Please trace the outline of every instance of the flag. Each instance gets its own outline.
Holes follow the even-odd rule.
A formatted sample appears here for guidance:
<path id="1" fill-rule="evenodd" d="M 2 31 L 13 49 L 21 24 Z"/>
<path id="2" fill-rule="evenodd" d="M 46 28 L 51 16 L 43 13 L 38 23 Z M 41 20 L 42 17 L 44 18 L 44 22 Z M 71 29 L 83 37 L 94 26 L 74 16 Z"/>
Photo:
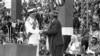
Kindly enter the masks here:
<path id="1" fill-rule="evenodd" d="M 60 6 L 64 5 L 65 1 L 66 0 L 55 0 L 56 5 Z"/>

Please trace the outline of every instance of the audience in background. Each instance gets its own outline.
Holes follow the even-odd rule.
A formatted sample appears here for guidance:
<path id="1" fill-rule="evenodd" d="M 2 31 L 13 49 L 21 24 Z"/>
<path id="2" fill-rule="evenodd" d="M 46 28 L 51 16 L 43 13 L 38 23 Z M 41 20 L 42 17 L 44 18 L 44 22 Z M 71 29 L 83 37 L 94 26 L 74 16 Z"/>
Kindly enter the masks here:
<path id="1" fill-rule="evenodd" d="M 74 19 L 73 20 L 73 28 L 76 29 L 76 27 L 79 31 L 81 36 L 80 35 L 81 40 L 80 49 L 81 54 L 92 54 L 96 55 L 100 53 L 100 47 L 99 49 L 100 45 L 100 0 L 74 0 L 73 9 L 74 7 L 73 15 Z M 76 53 L 74 53 L 75 54 L 79 53 L 78 49 L 76 48 L 75 47 L 74 49 L 75 45 L 71 44 L 70 43 L 75 43 L 77 43 L 75 41 L 77 38 L 79 37 L 76 35 L 75 34 L 73 39 L 73 37 L 72 36 L 71 42 L 69 43 L 69 44 L 70 47 L 66 49 L 68 52 L 68 49 L 76 50 Z M 71 50 L 70 54 L 73 54 L 73 52 Z M 76 37 L 76 39 L 75 39 L 75 35 Z M 75 30 L 74 32 L 76 32 Z M 77 45 L 79 44 L 75 44 Z M 73 48 L 72 47 L 73 45 Z M 74 39 L 74 41 L 73 40 Z"/>

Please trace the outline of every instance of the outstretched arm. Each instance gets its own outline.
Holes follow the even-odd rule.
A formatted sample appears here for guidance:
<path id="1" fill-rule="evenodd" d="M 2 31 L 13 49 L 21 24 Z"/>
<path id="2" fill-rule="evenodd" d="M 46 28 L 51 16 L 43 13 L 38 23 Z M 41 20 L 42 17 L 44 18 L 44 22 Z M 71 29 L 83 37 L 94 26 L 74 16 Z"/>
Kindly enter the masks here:
<path id="1" fill-rule="evenodd" d="M 53 23 L 51 27 L 52 28 L 50 28 L 46 31 L 43 32 L 43 34 L 50 35 L 56 34 L 58 30 L 58 24 L 57 23 Z"/>

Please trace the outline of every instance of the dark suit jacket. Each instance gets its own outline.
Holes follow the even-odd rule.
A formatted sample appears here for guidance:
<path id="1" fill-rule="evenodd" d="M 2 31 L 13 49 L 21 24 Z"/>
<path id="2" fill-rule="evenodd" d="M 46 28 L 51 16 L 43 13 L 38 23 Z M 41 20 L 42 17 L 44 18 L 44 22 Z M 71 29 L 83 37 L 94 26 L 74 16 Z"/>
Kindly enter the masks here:
<path id="1" fill-rule="evenodd" d="M 48 35 L 49 39 L 49 45 L 54 47 L 55 46 L 62 45 L 63 43 L 62 33 L 61 28 L 61 23 L 57 20 L 59 19 L 55 19 L 51 24 L 48 30 L 49 31 L 42 32 L 47 35 Z"/>

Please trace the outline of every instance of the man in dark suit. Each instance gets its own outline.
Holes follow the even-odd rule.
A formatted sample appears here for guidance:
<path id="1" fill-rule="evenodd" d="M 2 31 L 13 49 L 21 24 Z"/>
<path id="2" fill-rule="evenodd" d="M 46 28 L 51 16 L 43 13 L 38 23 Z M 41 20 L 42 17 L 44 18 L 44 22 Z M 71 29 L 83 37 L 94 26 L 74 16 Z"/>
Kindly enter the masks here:
<path id="1" fill-rule="evenodd" d="M 49 43 L 51 55 L 54 56 L 63 56 L 63 42 L 64 44 L 63 40 L 61 28 L 62 27 L 61 24 L 57 18 L 57 16 L 54 12 L 49 14 L 51 14 L 51 23 L 48 29 L 49 30 L 45 30 L 41 33 L 48 35 L 49 39 Z"/>

